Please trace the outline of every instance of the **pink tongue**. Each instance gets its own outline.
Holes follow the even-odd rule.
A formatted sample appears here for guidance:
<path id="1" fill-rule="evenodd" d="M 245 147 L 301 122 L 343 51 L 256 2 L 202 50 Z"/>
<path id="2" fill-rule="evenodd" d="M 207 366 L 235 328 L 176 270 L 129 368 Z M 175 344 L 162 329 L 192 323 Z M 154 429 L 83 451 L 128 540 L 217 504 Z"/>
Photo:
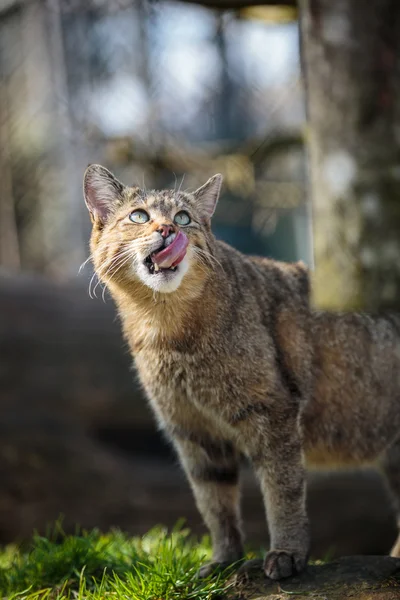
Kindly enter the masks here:
<path id="1" fill-rule="evenodd" d="M 153 253 L 151 257 L 152 261 L 162 268 L 169 268 L 178 265 L 184 258 L 188 244 L 188 239 L 186 235 L 180 231 L 179 231 L 171 244 L 159 252 Z"/>

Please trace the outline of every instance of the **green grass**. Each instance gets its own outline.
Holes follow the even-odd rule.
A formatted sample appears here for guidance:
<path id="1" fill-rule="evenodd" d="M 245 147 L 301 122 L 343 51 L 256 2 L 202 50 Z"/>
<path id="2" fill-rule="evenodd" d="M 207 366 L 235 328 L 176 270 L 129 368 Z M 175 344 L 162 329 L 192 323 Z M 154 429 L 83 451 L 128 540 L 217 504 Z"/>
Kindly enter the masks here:
<path id="1" fill-rule="evenodd" d="M 46 538 L 36 534 L 28 548 L 8 547 L 0 551 L 0 598 L 21 600 L 79 600 L 83 599 L 94 600 L 106 599 L 123 600 L 218 600 L 228 591 L 228 571 L 202 581 L 196 578 L 197 568 L 210 557 L 210 546 L 207 537 L 199 542 L 191 537 L 189 531 L 177 527 L 170 533 L 158 526 L 143 537 L 130 538 L 117 531 L 105 535 L 96 530 L 75 535 L 64 535 L 59 525 Z"/>

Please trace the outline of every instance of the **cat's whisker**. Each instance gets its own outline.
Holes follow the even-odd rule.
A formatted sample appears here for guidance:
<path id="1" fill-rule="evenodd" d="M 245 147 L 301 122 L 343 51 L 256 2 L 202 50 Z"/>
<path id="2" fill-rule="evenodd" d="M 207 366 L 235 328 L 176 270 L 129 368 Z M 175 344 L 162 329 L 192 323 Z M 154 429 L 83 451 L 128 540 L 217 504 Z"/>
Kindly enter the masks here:
<path id="1" fill-rule="evenodd" d="M 212 262 L 213 262 L 223 270 L 224 270 L 222 264 L 210 253 L 202 250 L 201 252 L 204 257 Z"/>
<path id="2" fill-rule="evenodd" d="M 105 274 L 106 275 L 109 273 L 114 273 L 116 269 L 123 260 L 128 257 L 133 259 L 134 257 L 131 250 L 129 248 L 118 254 L 112 264 L 110 265 Z"/>
<path id="3" fill-rule="evenodd" d="M 91 261 L 93 263 L 98 256 L 101 256 L 102 252 L 107 249 L 120 246 L 120 242 L 116 242 L 102 246 L 99 246 L 95 251 L 88 256 L 88 257 L 82 264 L 79 268 L 78 273 L 80 273 L 86 265 L 87 263 Z M 90 283 L 89 286 L 90 286 L 93 278 L 93 275 Z M 101 266 L 100 269 L 102 268 Z"/>
<path id="4" fill-rule="evenodd" d="M 107 289 L 107 284 L 104 284 L 102 294 L 102 300 L 105 304 L 105 293 Z"/>
<path id="5" fill-rule="evenodd" d="M 187 189 L 186 187 L 183 191 L 183 193 L 192 193 L 193 189 L 194 188 L 189 187 Z"/>
<path id="6" fill-rule="evenodd" d="M 117 257 L 112 257 L 106 261 L 98 270 L 98 274 L 95 270 L 90 280 L 88 289 L 89 295 L 91 299 L 97 298 L 96 291 L 97 287 L 101 284 L 100 276 L 102 276 L 102 271 L 113 261 Z M 93 282 L 96 276 L 98 281 L 97 281 L 95 285 L 92 290 Z"/>
<path id="7" fill-rule="evenodd" d="M 125 259 L 120 262 L 117 269 L 112 273 L 112 276 L 115 277 L 120 270 L 121 270 L 123 266 L 125 266 L 132 257 L 131 255 L 128 255 Z"/>
<path id="8" fill-rule="evenodd" d="M 130 246 L 133 248 L 140 248 L 148 246 L 151 246 L 154 242 L 154 238 L 152 233 L 151 235 L 134 240 L 130 242 Z"/>
<path id="9" fill-rule="evenodd" d="M 118 260 L 122 256 L 119 254 L 113 258 L 110 265 L 110 261 L 108 261 L 109 266 L 105 274 L 101 273 L 100 272 L 102 279 L 98 279 L 93 291 L 96 292 L 97 287 L 103 285 L 103 290 L 101 296 L 104 303 L 105 299 L 104 295 L 106 291 L 107 287 L 107 282 L 103 280 L 105 279 L 109 271 L 115 266 L 114 263 L 118 264 Z"/>
<path id="10" fill-rule="evenodd" d="M 144 190 L 145 194 L 147 194 L 147 189 L 145 184 L 144 173 L 143 171 L 142 176 L 143 185 L 142 189 Z"/>
<path id="11" fill-rule="evenodd" d="M 174 195 L 176 192 L 177 181 L 177 177 L 174 171 L 173 173 L 175 180 L 174 188 L 173 193 Z"/>
<path id="12" fill-rule="evenodd" d="M 97 292 L 96 294 L 97 287 L 101 287 L 102 289 L 102 298 L 104 292 L 105 284 L 103 281 L 98 278 L 98 281 L 97 281 L 95 286 L 93 290 L 95 298 L 97 299 Z"/>
<path id="13" fill-rule="evenodd" d="M 102 279 L 105 284 L 102 296 L 104 301 L 104 294 L 108 285 L 104 282 L 111 279 L 111 277 L 115 277 L 119 270 L 131 259 L 133 263 L 137 263 L 137 257 L 134 255 L 138 248 L 133 248 L 134 244 L 130 243 L 125 245 L 125 247 L 115 256 L 113 256 L 100 267 L 99 272 L 101 277 L 95 286 L 93 290 L 94 295 L 96 295 L 96 290 Z M 142 245 L 148 247 L 148 243 Z"/>
<path id="14" fill-rule="evenodd" d="M 196 268 L 201 270 L 206 276 L 208 273 L 207 269 L 204 267 L 206 266 L 202 260 L 201 260 L 196 264 Z"/>
<path id="15" fill-rule="evenodd" d="M 101 266 L 98 270 L 99 271 L 98 280 L 91 293 L 90 289 L 93 281 L 93 275 L 90 282 L 89 287 L 89 294 L 91 298 L 95 297 L 97 298 L 96 294 L 96 290 L 99 285 L 101 285 L 101 281 L 100 277 L 105 278 L 109 271 L 112 267 L 115 262 L 117 262 L 121 255 L 127 251 L 124 249 L 123 253 L 119 253 L 115 256 L 112 257 Z"/>
<path id="16" fill-rule="evenodd" d="M 185 178 L 185 174 L 186 176 L 185 172 L 182 177 L 182 179 L 177 192 L 177 194 L 178 196 L 181 190 L 182 185 Z"/>
<path id="17" fill-rule="evenodd" d="M 94 299 L 95 295 L 93 295 L 93 293 L 91 289 L 93 282 L 94 278 L 98 276 L 96 272 L 94 272 L 90 280 L 88 289 L 89 297 L 92 299 Z"/>
<path id="18" fill-rule="evenodd" d="M 133 258 L 132 252 L 130 248 L 129 248 L 118 254 L 115 261 L 109 268 L 106 274 L 110 273 L 113 275 L 119 270 L 120 266 L 120 264 L 126 260 L 126 259 Z"/>
<path id="19" fill-rule="evenodd" d="M 93 260 L 93 256 L 91 253 L 86 260 L 81 264 L 78 270 L 78 274 L 81 273 L 81 272 L 89 261 Z"/>
<path id="20" fill-rule="evenodd" d="M 97 287 L 101 286 L 102 282 L 101 279 L 98 278 L 98 279 L 93 289 L 93 294 L 96 299 L 97 297 L 96 293 Z"/>
<path id="21" fill-rule="evenodd" d="M 118 260 L 120 254 L 116 254 L 118 255 L 112 257 L 104 263 L 101 266 L 98 270 L 99 276 L 102 278 L 107 275 L 108 271 L 112 268 L 113 264 Z"/>
<path id="22" fill-rule="evenodd" d="M 116 242 L 100 244 L 98 248 L 93 254 L 93 258 L 97 257 L 99 255 L 100 257 L 102 253 L 106 252 L 111 249 L 118 248 L 123 248 L 128 244 L 124 243 L 119 242 L 121 241 L 116 241 Z"/>
<path id="23" fill-rule="evenodd" d="M 125 257 L 118 263 L 118 268 L 114 271 L 112 273 L 108 279 L 109 280 L 107 281 L 106 277 L 103 278 L 106 279 L 106 281 L 103 282 L 104 284 L 102 295 L 103 302 L 105 302 L 105 293 L 107 288 L 107 284 L 111 277 L 115 278 L 119 270 L 131 259 L 131 255 L 129 255 Z"/>
<path id="24" fill-rule="evenodd" d="M 124 251 L 119 253 L 115 256 L 113 257 L 112 261 L 105 265 L 105 269 L 103 268 L 100 274 L 101 274 L 102 279 L 106 277 L 110 274 L 114 274 L 115 273 L 114 269 L 116 268 L 114 267 L 119 267 L 120 262 L 126 258 L 127 257 L 128 258 L 132 256 L 131 251 L 130 249 L 125 249 Z"/>
<path id="25" fill-rule="evenodd" d="M 200 259 L 201 260 L 210 266 L 212 266 L 213 261 L 218 267 L 219 267 L 223 270 L 224 270 L 222 265 L 213 255 L 206 251 L 202 249 L 195 246 L 194 245 L 193 249 Z"/>

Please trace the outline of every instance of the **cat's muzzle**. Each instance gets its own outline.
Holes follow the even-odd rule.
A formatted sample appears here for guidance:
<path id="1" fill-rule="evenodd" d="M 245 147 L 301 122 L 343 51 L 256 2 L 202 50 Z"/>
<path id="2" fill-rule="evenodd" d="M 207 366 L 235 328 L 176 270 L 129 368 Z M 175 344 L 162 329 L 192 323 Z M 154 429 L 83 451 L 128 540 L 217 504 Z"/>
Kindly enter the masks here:
<path id="1" fill-rule="evenodd" d="M 181 230 L 176 233 L 175 232 L 168 236 L 159 248 L 151 253 L 145 260 L 145 264 L 150 274 L 154 274 L 161 273 L 165 271 L 170 271 L 174 272 L 177 268 L 179 264 L 185 257 L 189 241 L 186 235 Z"/>

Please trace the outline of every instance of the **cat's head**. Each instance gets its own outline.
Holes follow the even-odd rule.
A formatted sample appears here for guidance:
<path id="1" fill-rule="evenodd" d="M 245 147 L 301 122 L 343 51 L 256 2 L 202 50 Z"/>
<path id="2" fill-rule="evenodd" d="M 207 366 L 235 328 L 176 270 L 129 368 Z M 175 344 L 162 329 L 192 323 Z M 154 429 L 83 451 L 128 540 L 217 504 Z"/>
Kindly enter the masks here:
<path id="1" fill-rule="evenodd" d="M 123 186 L 106 168 L 94 164 L 87 168 L 84 178 L 84 197 L 93 225 L 91 248 L 97 274 L 106 283 L 113 281 L 128 284 L 135 282 L 161 293 L 173 293 L 180 287 L 183 281 L 207 272 L 212 241 L 210 223 L 220 192 L 222 176 L 218 174 L 209 179 L 203 186 L 191 193 L 175 190 L 149 191 L 134 187 Z"/>

